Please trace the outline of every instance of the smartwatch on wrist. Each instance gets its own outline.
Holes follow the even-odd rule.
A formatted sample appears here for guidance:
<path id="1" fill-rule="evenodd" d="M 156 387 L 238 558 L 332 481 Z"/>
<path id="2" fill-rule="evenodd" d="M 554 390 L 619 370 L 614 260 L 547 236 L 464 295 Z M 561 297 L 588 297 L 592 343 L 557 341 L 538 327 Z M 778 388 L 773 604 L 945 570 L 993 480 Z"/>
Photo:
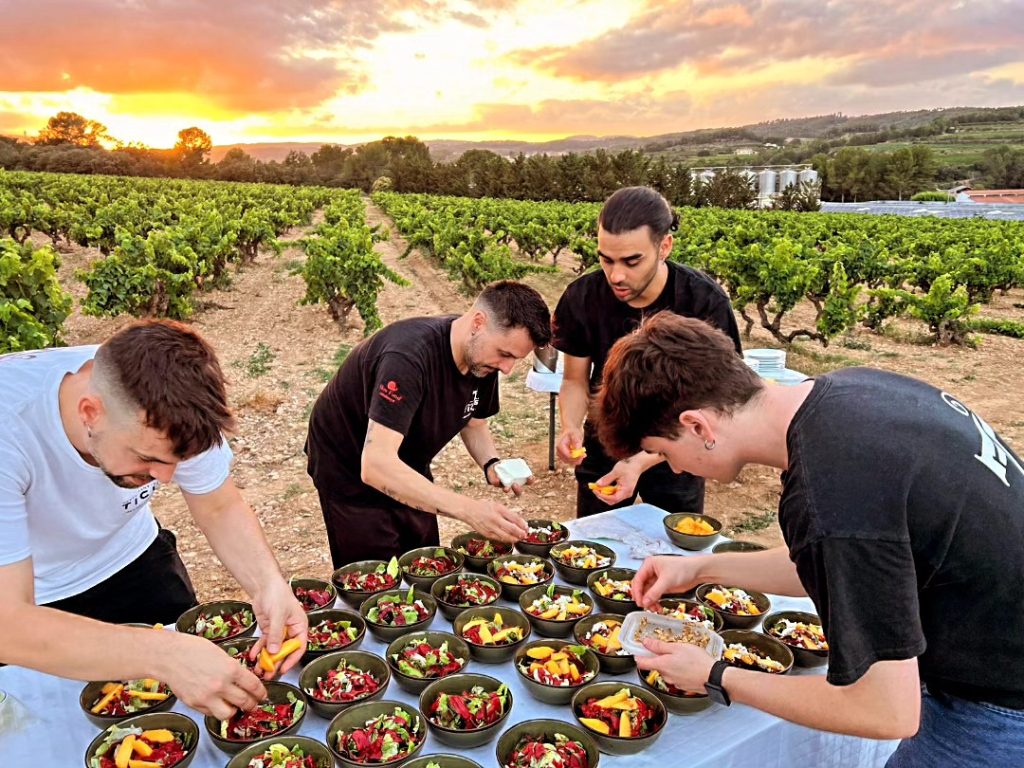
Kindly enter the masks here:
<path id="1" fill-rule="evenodd" d="M 727 706 L 731 705 L 731 700 L 727 692 L 722 685 L 722 677 L 725 670 L 731 665 L 727 662 L 723 660 L 718 660 L 714 664 L 710 671 L 708 680 L 704 686 L 709 698 L 712 702 Z"/>
<path id="2" fill-rule="evenodd" d="M 488 472 L 490 468 L 501 460 L 499 457 L 493 457 L 484 463 L 483 468 L 483 472 L 485 480 L 490 485 L 490 481 L 488 476 Z"/>

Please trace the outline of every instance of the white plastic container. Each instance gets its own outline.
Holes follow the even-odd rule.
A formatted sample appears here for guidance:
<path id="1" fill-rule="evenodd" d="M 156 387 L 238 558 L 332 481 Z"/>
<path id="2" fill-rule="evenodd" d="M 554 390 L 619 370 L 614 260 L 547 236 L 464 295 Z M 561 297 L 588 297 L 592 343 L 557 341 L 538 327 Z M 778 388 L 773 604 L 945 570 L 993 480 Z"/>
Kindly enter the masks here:
<path id="1" fill-rule="evenodd" d="M 649 657 L 655 655 L 643 645 L 643 640 L 649 637 L 659 639 L 657 633 L 666 633 L 677 638 L 676 642 L 685 642 L 703 647 L 706 652 L 715 659 L 720 658 L 724 650 L 724 641 L 717 633 L 698 623 L 673 618 L 645 611 L 635 611 L 626 615 L 620 631 L 620 643 L 627 652 L 636 657 Z"/>
<path id="2" fill-rule="evenodd" d="M 513 485 L 525 485 L 528 480 L 533 474 L 529 466 L 526 461 L 520 458 L 503 459 L 494 465 L 496 473 L 503 486 L 510 487 Z"/>

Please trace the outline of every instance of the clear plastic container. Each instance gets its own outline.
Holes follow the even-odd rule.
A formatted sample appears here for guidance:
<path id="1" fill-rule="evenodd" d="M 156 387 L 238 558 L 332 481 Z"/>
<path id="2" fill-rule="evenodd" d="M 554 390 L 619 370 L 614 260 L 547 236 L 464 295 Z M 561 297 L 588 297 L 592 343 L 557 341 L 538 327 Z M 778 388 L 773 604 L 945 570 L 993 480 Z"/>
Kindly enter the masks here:
<path id="1" fill-rule="evenodd" d="M 620 641 L 624 649 L 632 655 L 638 657 L 655 655 L 643 645 L 643 640 L 649 637 L 669 642 L 681 642 L 697 645 L 704 648 L 707 653 L 714 658 L 720 658 L 724 649 L 724 642 L 720 635 L 700 624 L 644 611 L 635 611 L 626 615 L 620 631 Z"/>
<path id="2" fill-rule="evenodd" d="M 23 705 L 17 699 L 0 689 L 0 734 L 14 732 L 29 724 L 32 719 Z"/>
<path id="3" fill-rule="evenodd" d="M 503 459 L 495 464 L 495 471 L 500 481 L 505 487 L 509 487 L 515 484 L 524 485 L 532 475 L 532 471 L 526 461 L 520 458 Z"/>

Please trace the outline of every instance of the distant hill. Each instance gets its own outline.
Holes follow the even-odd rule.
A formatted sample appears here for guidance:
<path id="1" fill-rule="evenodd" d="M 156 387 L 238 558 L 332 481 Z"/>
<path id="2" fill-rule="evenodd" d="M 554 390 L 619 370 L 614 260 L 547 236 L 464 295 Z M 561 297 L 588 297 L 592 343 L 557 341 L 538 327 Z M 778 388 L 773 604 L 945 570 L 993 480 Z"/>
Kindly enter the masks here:
<path id="1" fill-rule="evenodd" d="M 436 161 L 448 162 L 456 159 L 470 149 L 487 150 L 503 156 L 513 156 L 521 152 L 525 154 L 559 154 L 588 152 L 601 148 L 615 150 L 634 147 L 641 148 L 648 139 L 619 136 L 607 137 L 585 136 L 575 136 L 547 142 L 535 142 L 508 140 L 484 141 L 445 140 L 425 141 Z M 233 144 L 214 147 L 210 155 L 211 162 L 218 162 L 230 149 L 239 148 L 256 159 L 263 161 L 283 161 L 292 150 L 312 155 L 326 142 L 290 142 L 286 143 L 271 143 Z M 341 146 L 359 146 L 355 144 L 337 144 Z"/>
<path id="2" fill-rule="evenodd" d="M 791 119 L 778 119 L 740 126 L 702 129 L 644 137 L 630 136 L 572 136 L 552 141 L 538 142 L 510 140 L 472 141 L 443 139 L 426 141 L 436 161 L 451 162 L 470 149 L 488 150 L 504 156 L 513 156 L 519 153 L 553 155 L 590 152 L 599 149 L 613 151 L 634 148 L 656 153 L 668 151 L 671 156 L 678 149 L 696 150 L 703 147 L 715 150 L 706 154 L 715 154 L 724 149 L 728 153 L 738 146 L 757 145 L 767 140 L 794 140 L 831 139 L 886 130 L 907 130 L 927 125 L 940 118 L 948 120 L 970 115 L 983 119 L 991 114 L 995 123 L 999 114 L 1022 107 L 988 108 L 956 107 L 948 108 L 851 116 L 839 113 Z M 214 147 L 210 159 L 216 163 L 232 148 L 240 148 L 255 158 L 264 161 L 283 161 L 291 150 L 311 154 L 321 147 L 322 142 L 284 142 L 270 143 L 234 144 Z"/>

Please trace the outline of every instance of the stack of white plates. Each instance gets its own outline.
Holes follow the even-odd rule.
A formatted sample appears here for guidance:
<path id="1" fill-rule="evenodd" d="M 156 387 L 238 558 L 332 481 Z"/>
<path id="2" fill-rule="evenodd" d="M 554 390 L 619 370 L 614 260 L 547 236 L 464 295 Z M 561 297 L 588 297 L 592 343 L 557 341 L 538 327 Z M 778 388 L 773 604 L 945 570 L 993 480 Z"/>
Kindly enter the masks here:
<path id="1" fill-rule="evenodd" d="M 761 349 L 752 349 L 744 351 L 744 359 L 748 361 L 748 365 L 752 361 L 757 364 L 751 366 L 764 378 L 774 378 L 782 375 L 785 370 L 786 354 L 784 350 L 765 348 Z"/>

